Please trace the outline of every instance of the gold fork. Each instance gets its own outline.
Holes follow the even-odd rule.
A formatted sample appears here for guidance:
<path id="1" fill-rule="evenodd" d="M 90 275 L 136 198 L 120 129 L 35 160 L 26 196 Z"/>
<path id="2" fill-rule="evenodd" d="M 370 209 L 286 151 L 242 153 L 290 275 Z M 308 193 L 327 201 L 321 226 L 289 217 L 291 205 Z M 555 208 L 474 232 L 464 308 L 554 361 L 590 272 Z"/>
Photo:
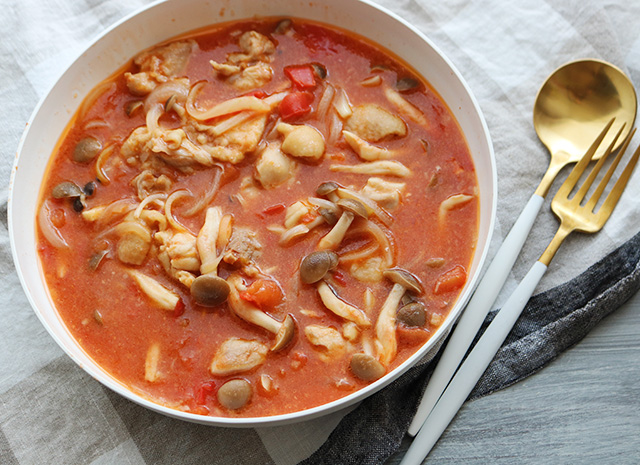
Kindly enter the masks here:
<path id="1" fill-rule="evenodd" d="M 601 159 L 596 164 L 574 196 L 569 197 L 613 123 L 612 119 L 606 126 L 582 158 L 573 169 L 552 200 L 551 208 L 560 220 L 560 226 L 553 239 L 540 258 L 533 266 L 513 293 L 502 307 L 459 369 L 431 412 L 402 460 L 401 465 L 420 464 L 458 411 L 508 335 L 564 239 L 574 230 L 590 233 L 598 232 L 606 223 L 626 186 L 640 155 L 640 146 L 634 152 L 629 161 L 600 207 L 595 209 L 616 168 L 627 149 L 635 130 L 628 135 L 607 171 L 587 201 L 582 203 L 625 126 L 619 131 Z"/>

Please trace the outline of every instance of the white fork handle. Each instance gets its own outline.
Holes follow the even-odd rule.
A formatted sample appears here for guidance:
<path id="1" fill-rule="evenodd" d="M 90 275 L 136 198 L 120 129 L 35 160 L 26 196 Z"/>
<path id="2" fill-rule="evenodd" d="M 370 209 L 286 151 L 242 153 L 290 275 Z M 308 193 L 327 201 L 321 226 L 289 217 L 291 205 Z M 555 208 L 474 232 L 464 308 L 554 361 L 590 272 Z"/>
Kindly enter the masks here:
<path id="1" fill-rule="evenodd" d="M 400 465 L 419 465 L 427 455 L 458 411 L 492 360 L 514 325 L 543 275 L 547 271 L 547 266 L 538 261 L 533 266 L 501 309 L 467 357 L 429 415 L 426 421 L 409 448 Z"/>
<path id="2" fill-rule="evenodd" d="M 454 374 L 501 290 L 528 235 L 544 201 L 544 197 L 534 194 L 530 199 L 505 239 L 476 289 L 474 294 L 457 324 L 436 368 L 431 377 L 416 413 L 408 430 L 408 435 L 415 436 L 431 411 Z"/>

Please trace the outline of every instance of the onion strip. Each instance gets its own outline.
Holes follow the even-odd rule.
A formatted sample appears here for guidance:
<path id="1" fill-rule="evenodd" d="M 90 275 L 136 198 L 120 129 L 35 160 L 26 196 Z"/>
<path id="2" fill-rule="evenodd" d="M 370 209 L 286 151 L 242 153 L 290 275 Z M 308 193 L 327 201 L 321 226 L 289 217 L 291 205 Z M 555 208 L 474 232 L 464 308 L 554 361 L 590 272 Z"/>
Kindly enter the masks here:
<path id="1" fill-rule="evenodd" d="M 111 155 L 113 152 L 115 147 L 112 143 L 102 150 L 97 159 L 95 167 L 96 169 L 96 176 L 103 185 L 107 185 L 111 182 L 105 171 L 104 168 L 106 161 Z"/>
<path id="2" fill-rule="evenodd" d="M 47 241 L 56 248 L 60 249 L 70 247 L 59 231 L 51 221 L 50 217 L 51 213 L 50 207 L 47 201 L 45 199 L 38 213 L 38 224 L 42 233 Z"/>
<path id="3" fill-rule="evenodd" d="M 197 214 L 203 210 L 215 197 L 219 190 L 222 174 L 224 170 L 223 166 L 219 164 L 214 164 L 213 167 L 220 168 L 216 172 L 204 196 L 199 198 L 189 209 L 184 212 L 184 216 L 189 217 L 193 216 Z"/>
<path id="4" fill-rule="evenodd" d="M 192 196 L 192 194 L 185 189 L 180 189 L 170 194 L 165 203 L 165 215 L 170 225 L 175 229 L 180 232 L 189 232 L 186 227 L 181 224 L 173 217 L 172 210 L 173 203 L 178 199 L 185 196 Z"/>
<path id="5" fill-rule="evenodd" d="M 204 85 L 203 81 L 193 86 L 189 93 L 186 104 L 187 111 L 190 116 L 197 120 L 202 121 L 221 116 L 246 110 L 249 110 L 258 113 L 265 113 L 271 110 L 271 106 L 262 100 L 252 96 L 244 96 L 233 98 L 217 104 L 206 110 L 201 110 L 196 108 L 195 101 L 197 95 L 201 90 Z"/>
<path id="6" fill-rule="evenodd" d="M 136 209 L 134 213 L 134 218 L 140 218 L 143 209 L 149 204 L 153 202 L 160 203 L 161 209 L 165 204 L 156 201 L 161 201 L 165 200 L 167 196 L 166 193 L 157 193 L 148 196 L 140 202 Z"/>

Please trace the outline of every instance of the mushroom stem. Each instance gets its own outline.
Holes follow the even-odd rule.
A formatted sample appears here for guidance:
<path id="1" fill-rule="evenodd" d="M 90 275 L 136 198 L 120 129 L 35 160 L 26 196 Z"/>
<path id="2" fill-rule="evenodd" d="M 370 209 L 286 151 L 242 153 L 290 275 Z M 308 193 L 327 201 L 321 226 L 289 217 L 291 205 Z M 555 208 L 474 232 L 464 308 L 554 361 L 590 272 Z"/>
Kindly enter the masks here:
<path id="1" fill-rule="evenodd" d="M 318 249 L 322 250 L 327 249 L 335 249 L 341 242 L 354 219 L 354 214 L 350 212 L 343 212 L 338 221 L 330 231 L 322 238 L 318 244 Z"/>
<path id="2" fill-rule="evenodd" d="M 319 295 L 324 305 L 335 314 L 343 318 L 353 322 L 362 327 L 367 327 L 371 325 L 370 321 L 364 312 L 358 308 L 348 304 L 339 298 L 325 281 L 318 282 L 317 288 Z"/>
<path id="3" fill-rule="evenodd" d="M 396 329 L 396 310 L 405 292 L 404 286 L 396 283 L 389 294 L 382 307 L 375 327 L 376 339 L 378 350 L 378 358 L 382 364 L 386 366 L 392 361 L 396 354 L 397 350 L 397 343 L 395 331 Z"/>
<path id="4" fill-rule="evenodd" d="M 229 305 L 234 314 L 248 322 L 261 327 L 274 334 L 276 339 L 271 349 L 273 351 L 277 351 L 287 346 L 292 339 L 295 332 L 295 321 L 291 315 L 287 315 L 281 323 L 262 311 L 251 303 L 241 298 L 238 290 L 245 287 L 242 279 L 237 275 L 233 275 L 228 278 L 228 282 L 230 286 L 229 299 Z"/>

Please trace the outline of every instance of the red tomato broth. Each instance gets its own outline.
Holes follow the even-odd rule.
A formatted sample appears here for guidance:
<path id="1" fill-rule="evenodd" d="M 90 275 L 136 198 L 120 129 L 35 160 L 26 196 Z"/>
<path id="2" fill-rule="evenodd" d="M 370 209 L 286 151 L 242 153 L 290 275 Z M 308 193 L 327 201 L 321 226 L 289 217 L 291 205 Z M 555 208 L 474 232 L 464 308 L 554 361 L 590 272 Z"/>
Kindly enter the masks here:
<path id="1" fill-rule="evenodd" d="M 226 162 L 222 185 L 212 203 L 234 216 L 234 224 L 256 229 L 262 246 L 261 269 L 277 266 L 268 273 L 283 289 L 284 301 L 266 312 L 281 322 L 288 312 L 294 316 L 298 330 L 293 342 L 284 351 L 269 353 L 264 363 L 252 371 L 223 377 L 210 375 L 209 367 L 219 345 L 230 337 L 257 339 L 271 347 L 274 335 L 233 315 L 226 304 L 213 308 L 200 307 L 192 299 L 187 288 L 167 275 L 157 259 L 150 256 L 137 268 L 178 294 L 184 308 L 175 313 L 153 307 L 115 257 L 103 260 L 94 272 L 86 264 L 96 249 L 95 236 L 103 229 L 82 219 L 67 200 L 50 199 L 51 188 L 67 179 L 82 185 L 94 179 L 93 166 L 73 162 L 70 157 L 78 140 L 88 135 L 120 145 L 136 127 L 146 124 L 143 111 L 128 118 L 123 110 L 128 102 L 140 99 L 130 94 L 122 72 L 135 69 L 131 62 L 111 79 L 115 86 L 97 98 L 84 115 L 75 116 L 51 161 L 42 189 L 42 198 L 65 217 L 59 231 L 72 246 L 70 250 L 54 249 L 38 230 L 40 259 L 55 307 L 76 340 L 96 363 L 133 391 L 163 405 L 201 414 L 250 417 L 276 415 L 311 408 L 343 397 L 370 383 L 358 379 L 349 371 L 349 353 L 329 364 L 319 357 L 321 351 L 307 340 L 303 330 L 309 323 L 341 329 L 345 320 L 326 310 L 314 286 L 301 284 L 298 273 L 301 258 L 313 251 L 330 226 L 324 224 L 285 248 L 278 245 L 279 236 L 265 227 L 283 222 L 285 208 L 298 200 L 315 195 L 315 187 L 329 179 L 358 190 L 367 182 L 368 175 L 329 172 L 333 154 L 346 165 L 361 161 L 342 138 L 328 147 L 319 163 L 299 163 L 295 183 L 260 192 L 245 210 L 236 197 L 244 177 L 251 174 L 257 155 L 251 154 L 232 168 Z M 475 194 L 476 179 L 471 156 L 455 119 L 435 91 L 422 82 L 418 89 L 402 96 L 422 111 L 430 125 L 424 128 L 403 117 L 411 136 L 385 140 L 376 145 L 403 152 L 396 158 L 412 170 L 400 206 L 392 212 L 396 265 L 415 273 L 426 290 L 421 298 L 430 314 L 445 317 L 457 299 L 459 289 L 435 295 L 432 290 L 439 276 L 457 266 L 468 267 L 473 256 L 477 233 L 478 197 L 447 213 L 445 224 L 436 222 L 441 202 L 454 193 Z M 354 35 L 311 22 L 294 20 L 294 35 L 272 35 L 275 19 L 223 24 L 188 36 L 198 42 L 185 71 L 192 83 L 207 81 L 197 101 L 200 106 L 244 94 L 216 79 L 208 60 L 224 61 L 226 55 L 237 50 L 236 40 L 242 31 L 257 30 L 276 42 L 272 80 L 260 89 L 270 96 L 290 83 L 283 67 L 320 63 L 327 69 L 327 80 L 344 87 L 353 106 L 371 102 L 393 109 L 378 89 L 357 84 L 372 74 L 379 74 L 385 84 L 392 85 L 398 78 L 418 76 L 391 54 Z M 255 383 L 261 374 L 269 374 L 277 389 L 269 394 L 255 388 L 250 403 L 236 412 L 221 408 L 214 393 L 228 379 L 243 378 Z M 336 292 L 346 301 L 362 309 L 364 288 L 372 288 L 378 310 L 393 285 L 385 280 L 375 285 L 359 282 L 342 266 L 332 281 Z M 107 186 L 101 185 L 87 201 L 90 207 L 137 196 L 129 181 L 139 173 L 137 169 L 121 162 Z M 394 369 L 412 355 L 436 328 L 427 317 L 424 340 L 416 330 L 400 329 L 397 355 L 386 370 Z M 186 174 L 174 168 L 172 192 L 184 187 L 197 195 L 206 191 L 215 171 L 205 168 Z M 161 343 L 160 382 L 144 381 L 145 359 L 150 342 Z M 174 204 L 174 215 L 196 235 L 204 220 L 204 212 L 190 218 L 181 216 L 181 207 L 191 201 Z M 313 119 L 322 87 L 306 90 L 315 95 L 311 113 L 293 120 L 291 124 L 307 124 L 323 130 L 324 124 Z M 86 122 L 103 118 L 110 127 L 85 128 Z M 425 265 L 428 258 L 444 258 L 443 267 L 433 268 Z M 167 114 L 161 122 L 169 127 L 176 123 Z M 233 270 L 222 265 L 220 275 L 225 278 Z M 371 73 L 371 65 L 384 65 L 384 70 Z M 114 247 L 107 236 L 101 246 Z M 426 153 L 420 139 L 429 141 Z M 379 176 L 397 183 L 397 178 Z M 369 315 L 374 325 L 377 315 Z"/>

